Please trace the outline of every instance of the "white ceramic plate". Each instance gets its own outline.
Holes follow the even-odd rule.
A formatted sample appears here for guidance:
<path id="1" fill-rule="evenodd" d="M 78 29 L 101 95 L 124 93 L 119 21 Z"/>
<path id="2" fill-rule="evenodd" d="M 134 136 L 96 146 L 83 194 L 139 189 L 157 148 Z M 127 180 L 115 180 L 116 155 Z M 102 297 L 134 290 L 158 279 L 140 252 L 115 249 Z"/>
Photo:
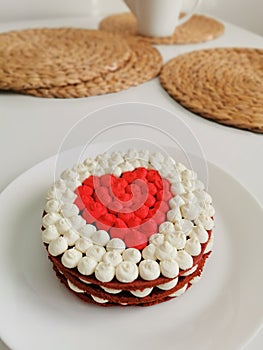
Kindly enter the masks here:
<path id="1" fill-rule="evenodd" d="M 216 212 L 216 235 L 214 251 L 207 263 L 202 280 L 183 296 L 169 302 L 148 308 L 101 308 L 83 303 L 65 289 L 55 277 L 42 246 L 40 236 L 41 215 L 44 202 L 44 195 L 52 180 L 55 161 L 55 156 L 39 164 L 23 174 L 7 187 L 0 197 L 1 220 L 0 225 L 0 274 L 1 278 L 0 297 L 0 335 L 12 350 L 44 349 L 83 349 L 90 348 L 98 350 L 113 349 L 117 350 L 152 349 L 209 349 L 228 350 L 241 349 L 259 329 L 262 323 L 262 297 L 263 283 L 262 276 L 263 210 L 255 199 L 232 177 L 212 164 L 208 164 L 209 176 L 209 192 L 213 195 Z M 65 155 L 70 166 L 72 161 L 69 151 Z M 100 154 L 100 146 L 95 150 Z"/>

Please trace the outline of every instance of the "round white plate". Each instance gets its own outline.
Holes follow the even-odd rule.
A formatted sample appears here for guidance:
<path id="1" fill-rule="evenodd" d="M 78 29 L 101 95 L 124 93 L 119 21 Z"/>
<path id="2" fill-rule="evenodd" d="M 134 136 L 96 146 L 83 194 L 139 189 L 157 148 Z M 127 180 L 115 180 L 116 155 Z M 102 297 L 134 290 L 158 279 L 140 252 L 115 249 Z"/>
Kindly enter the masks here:
<path id="1" fill-rule="evenodd" d="M 102 308 L 83 303 L 63 287 L 55 277 L 42 245 L 40 235 L 41 216 L 44 203 L 44 195 L 51 183 L 56 159 L 52 157 L 27 171 L 10 184 L 0 196 L 0 210 L 1 214 L 0 231 L 0 273 L 1 277 L 0 298 L 0 336 L 12 350 L 44 349 L 81 349 L 92 348 L 98 350 L 113 349 L 117 350 L 152 349 L 209 349 L 228 350 L 241 349 L 259 329 L 262 323 L 262 298 L 263 282 L 262 277 L 263 211 L 258 202 L 232 177 L 212 164 L 208 164 L 209 178 L 209 191 L 213 197 L 216 210 L 216 222 L 214 251 L 206 265 L 202 280 L 184 295 L 171 301 L 148 308 Z M 68 167 L 73 163 L 69 152 L 65 152 L 68 157 Z M 99 144 L 95 150 L 100 153 Z"/>

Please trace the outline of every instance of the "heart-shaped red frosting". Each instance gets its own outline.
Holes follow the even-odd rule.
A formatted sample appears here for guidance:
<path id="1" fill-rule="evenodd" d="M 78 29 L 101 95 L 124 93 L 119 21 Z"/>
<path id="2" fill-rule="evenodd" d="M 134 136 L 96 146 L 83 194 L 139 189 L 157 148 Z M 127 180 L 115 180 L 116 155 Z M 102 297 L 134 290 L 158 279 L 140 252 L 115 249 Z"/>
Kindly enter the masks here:
<path id="1" fill-rule="evenodd" d="M 141 250 L 146 246 L 151 235 L 157 232 L 160 224 L 166 221 L 166 215 L 169 208 L 169 201 L 172 197 L 170 190 L 170 184 L 168 180 L 162 178 L 157 170 L 151 170 L 141 167 L 131 171 L 124 172 L 119 178 L 111 174 L 100 176 L 90 176 L 74 191 L 77 196 L 74 202 L 80 210 L 81 214 L 88 224 L 94 224 L 100 230 L 104 230 L 108 231 L 111 238 L 119 238 L 125 241 L 126 246 L 129 248 L 133 247 Z"/>

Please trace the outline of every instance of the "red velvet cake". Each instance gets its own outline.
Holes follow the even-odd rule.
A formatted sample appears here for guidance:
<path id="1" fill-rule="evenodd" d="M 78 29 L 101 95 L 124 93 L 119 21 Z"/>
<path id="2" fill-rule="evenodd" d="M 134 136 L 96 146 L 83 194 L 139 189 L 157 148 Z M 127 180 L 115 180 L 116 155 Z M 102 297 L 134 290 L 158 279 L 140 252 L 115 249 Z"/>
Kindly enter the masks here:
<path id="1" fill-rule="evenodd" d="M 197 179 L 196 173 L 170 157 L 160 153 L 151 153 L 146 150 L 132 149 L 126 152 L 103 153 L 94 158 L 88 158 L 84 162 L 64 171 L 48 192 L 42 222 L 42 238 L 57 276 L 68 289 L 86 302 L 106 306 L 120 305 L 125 306 L 135 305 L 148 306 L 169 300 L 182 294 L 193 284 L 199 280 L 206 260 L 211 251 L 213 240 L 212 231 L 214 224 L 214 210 L 211 197 L 205 190 L 202 182 Z"/>

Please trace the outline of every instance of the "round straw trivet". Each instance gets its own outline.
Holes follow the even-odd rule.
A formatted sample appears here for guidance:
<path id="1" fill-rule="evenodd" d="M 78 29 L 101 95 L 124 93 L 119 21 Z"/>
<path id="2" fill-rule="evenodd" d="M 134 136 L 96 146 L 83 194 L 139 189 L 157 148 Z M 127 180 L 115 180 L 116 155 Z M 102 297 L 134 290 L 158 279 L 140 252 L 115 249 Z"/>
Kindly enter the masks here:
<path id="1" fill-rule="evenodd" d="M 35 96 L 44 97 L 69 98 L 75 98 L 92 96 L 109 93 L 117 92 L 150 80 L 158 75 L 162 66 L 162 58 L 159 52 L 149 44 L 135 39 L 126 39 L 132 51 L 131 59 L 122 67 L 116 71 L 105 74 L 87 82 L 78 84 L 63 86 L 65 87 L 55 87 L 47 89 L 43 88 L 35 89 L 30 89 L 22 91 L 23 93 L 30 94 Z"/>
<path id="2" fill-rule="evenodd" d="M 116 70 L 128 60 L 131 54 L 129 47 L 123 38 L 110 33 L 101 32 L 103 31 L 68 28 L 31 29 L 20 31 L 14 31 L 0 34 L 0 88 L 19 90 L 29 88 L 60 86 L 77 83 L 90 80 L 104 73 Z"/>
<path id="3" fill-rule="evenodd" d="M 173 35 L 168 37 L 152 37 L 140 36 L 137 32 L 136 17 L 131 13 L 122 13 L 109 16 L 105 18 L 100 22 L 99 27 L 102 30 L 127 36 L 137 36 L 142 38 L 152 44 L 184 44 L 204 42 L 215 38 L 223 34 L 224 30 L 224 25 L 215 19 L 201 15 L 193 15 L 187 22 L 176 28 L 176 29 Z"/>
<path id="4" fill-rule="evenodd" d="M 261 133 L 263 133 L 263 50 L 244 48 L 218 48 L 191 52 L 177 57 L 166 63 L 161 72 L 160 79 L 161 84 L 173 98 L 185 107 L 194 112 L 204 117 L 218 122 L 224 124 Z"/>

